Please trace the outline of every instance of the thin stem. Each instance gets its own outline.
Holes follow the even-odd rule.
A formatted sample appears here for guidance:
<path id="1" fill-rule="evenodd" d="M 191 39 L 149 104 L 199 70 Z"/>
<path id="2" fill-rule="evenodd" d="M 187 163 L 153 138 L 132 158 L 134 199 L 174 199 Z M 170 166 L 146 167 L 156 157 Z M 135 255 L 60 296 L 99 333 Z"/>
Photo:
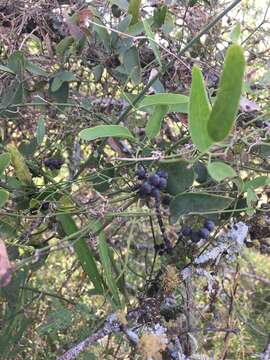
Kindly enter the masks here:
<path id="1" fill-rule="evenodd" d="M 187 50 L 191 47 L 205 34 L 213 27 L 231 10 L 241 2 L 241 0 L 235 0 L 226 8 L 203 28 L 197 35 L 180 50 L 178 57 L 182 56 Z M 129 113 L 134 107 L 143 97 L 162 73 L 175 64 L 176 58 L 173 58 L 163 69 L 157 72 L 155 76 L 147 83 L 143 89 L 133 101 L 130 105 L 126 107 L 126 108 L 119 117 L 115 124 L 118 124 L 125 120 Z M 91 154 L 86 161 L 80 168 L 74 177 L 76 179 L 84 170 L 88 165 L 91 159 L 92 155 Z M 97 150 L 99 154 L 102 152 L 106 144 L 107 140 L 104 140 L 100 145 Z"/>

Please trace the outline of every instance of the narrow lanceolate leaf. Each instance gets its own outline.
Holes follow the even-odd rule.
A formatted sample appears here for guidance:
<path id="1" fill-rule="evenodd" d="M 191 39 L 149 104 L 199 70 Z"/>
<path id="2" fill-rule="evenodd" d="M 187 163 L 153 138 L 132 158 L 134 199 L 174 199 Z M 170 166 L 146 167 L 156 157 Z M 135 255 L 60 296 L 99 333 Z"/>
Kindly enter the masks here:
<path id="1" fill-rule="evenodd" d="M 39 76 L 47 77 L 50 75 L 45 70 L 33 63 L 27 60 L 25 68 L 27 68 L 25 69 L 31 73 L 31 74 Z"/>
<path id="2" fill-rule="evenodd" d="M 239 106 L 245 69 L 245 60 L 243 50 L 240 46 L 234 44 L 229 47 L 226 55 L 222 74 L 218 89 L 218 93 L 211 112 L 207 126 L 209 135 L 213 141 L 218 142 L 224 140 L 228 135 L 234 123 Z"/>
<path id="3" fill-rule="evenodd" d="M 0 177 L 2 176 L 5 170 L 10 163 L 11 159 L 11 157 L 9 153 L 4 153 L 0 155 Z"/>
<path id="4" fill-rule="evenodd" d="M 3 65 L 0 65 L 0 72 L 5 72 L 9 73 L 13 75 L 16 75 L 16 73 L 11 69 L 10 68 Z"/>
<path id="5" fill-rule="evenodd" d="M 139 20 L 140 14 L 140 10 L 141 0 L 130 0 L 129 3 L 128 10 L 128 14 L 131 14 L 132 16 L 131 25 L 136 24 Z"/>
<path id="6" fill-rule="evenodd" d="M 0 189 L 0 208 L 2 208 L 5 204 L 7 201 L 9 197 L 9 192 L 8 192 L 5 190 L 4 189 Z"/>
<path id="7" fill-rule="evenodd" d="M 199 151 L 203 152 L 206 151 L 213 142 L 209 137 L 207 129 L 207 125 L 211 110 L 207 95 L 203 78 L 200 68 L 194 66 L 192 70 L 192 79 L 191 90 L 190 94 L 188 116 L 189 128 L 191 136 L 192 141 Z"/>
<path id="8" fill-rule="evenodd" d="M 157 93 L 159 94 L 149 95 L 145 96 L 142 101 L 138 104 L 138 108 L 140 109 L 144 107 L 146 107 L 158 105 L 169 105 L 187 104 L 189 100 L 188 96 L 178 94 L 170 93 Z"/>
<path id="9" fill-rule="evenodd" d="M 242 191 L 245 192 L 249 189 L 253 189 L 253 190 L 263 186 L 270 185 L 270 177 L 266 176 L 259 176 L 254 179 L 246 181 L 244 184 Z"/>
<path id="10" fill-rule="evenodd" d="M 239 22 L 238 21 L 232 30 L 230 34 L 230 38 L 233 43 L 238 43 L 241 35 L 241 26 Z"/>
<path id="11" fill-rule="evenodd" d="M 93 284 L 96 290 L 100 294 L 104 294 L 103 286 L 103 282 L 98 270 L 95 259 L 91 251 L 84 238 L 80 238 L 74 241 L 74 249 L 79 259 L 81 265 L 83 269 L 88 276 L 90 280 Z M 61 224 L 63 229 L 66 235 L 70 235 L 78 231 L 78 229 L 73 219 L 70 214 L 67 213 L 63 214 L 58 214 L 57 219 Z"/>
<path id="12" fill-rule="evenodd" d="M 162 122 L 168 110 L 168 106 L 164 105 L 157 105 L 154 110 L 154 111 L 150 116 L 147 123 L 145 130 L 146 134 L 149 139 L 152 139 L 159 134 L 161 127 Z"/>
<path id="13" fill-rule="evenodd" d="M 207 168 L 208 170 L 208 172 L 212 178 L 218 182 L 219 182 L 227 178 L 232 178 L 238 175 L 236 174 L 235 170 L 232 167 L 225 163 L 216 161 L 218 162 L 213 162 L 209 164 Z"/>
<path id="14" fill-rule="evenodd" d="M 155 36 L 151 29 L 151 28 L 148 22 L 144 20 L 143 23 L 145 31 L 146 34 L 151 48 L 153 51 L 155 55 L 156 59 L 161 67 L 162 65 L 161 61 L 160 52 L 158 47 L 154 40 L 154 36 Z"/>
<path id="15" fill-rule="evenodd" d="M 117 286 L 115 279 L 114 280 L 112 269 L 111 262 L 109 254 L 109 249 L 105 239 L 104 234 L 102 231 L 99 236 L 99 252 L 100 258 L 106 278 L 107 282 L 107 285 L 113 297 L 114 301 L 114 303 L 118 306 L 122 305 L 121 304 L 121 303 Z"/>
<path id="16" fill-rule="evenodd" d="M 122 126 L 118 125 L 101 125 L 90 128 L 87 128 L 83 130 L 79 133 L 79 137 L 84 140 L 89 141 L 91 141 L 99 138 L 112 137 L 121 138 L 134 139 L 134 138 L 128 129 Z"/>
<path id="17" fill-rule="evenodd" d="M 37 132 L 36 136 L 37 140 L 37 144 L 40 145 L 43 141 L 45 134 L 45 121 L 43 116 L 39 118 L 37 128 Z"/>
<path id="18" fill-rule="evenodd" d="M 12 165 L 14 166 L 16 177 L 20 180 L 22 184 L 27 185 L 31 185 L 32 183 L 32 176 L 26 163 L 24 158 L 14 145 L 10 144 L 7 147 L 9 151 L 10 152 Z"/>

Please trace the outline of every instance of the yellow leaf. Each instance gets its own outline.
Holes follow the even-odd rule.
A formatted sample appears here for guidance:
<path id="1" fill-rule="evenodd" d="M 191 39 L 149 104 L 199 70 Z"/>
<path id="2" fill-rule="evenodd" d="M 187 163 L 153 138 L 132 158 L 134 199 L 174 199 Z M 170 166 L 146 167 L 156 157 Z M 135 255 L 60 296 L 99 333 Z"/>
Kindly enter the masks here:
<path id="1" fill-rule="evenodd" d="M 11 156 L 11 161 L 14 167 L 17 178 L 25 185 L 31 185 L 32 183 L 32 176 L 26 163 L 24 158 L 14 145 L 10 144 L 7 146 Z"/>

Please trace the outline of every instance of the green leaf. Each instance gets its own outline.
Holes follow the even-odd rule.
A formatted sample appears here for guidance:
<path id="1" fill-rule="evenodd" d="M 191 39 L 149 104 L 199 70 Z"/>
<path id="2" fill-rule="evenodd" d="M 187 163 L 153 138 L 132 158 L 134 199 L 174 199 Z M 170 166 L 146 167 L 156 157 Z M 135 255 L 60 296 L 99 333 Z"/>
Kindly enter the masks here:
<path id="1" fill-rule="evenodd" d="M 16 316 L 9 316 L 6 322 L 4 322 L 5 326 L 2 330 L 1 334 L 0 339 L 1 359 L 14 359 L 19 352 L 21 348 L 19 344 L 21 344 L 21 339 L 25 333 L 27 328 L 33 323 L 33 319 L 28 318 L 25 314 L 20 313 Z M 14 311 L 20 308 L 18 303 L 17 308 L 11 309 Z M 22 307 L 26 305 L 23 303 Z"/>
<path id="2" fill-rule="evenodd" d="M 172 105 L 187 104 L 189 100 L 190 99 L 186 96 L 177 94 L 169 93 L 157 93 L 159 94 L 149 95 L 145 96 L 142 101 L 138 104 L 138 108 L 140 109 L 144 107 L 159 105 Z"/>
<path id="3" fill-rule="evenodd" d="M 162 25 L 162 30 L 165 34 L 169 34 L 171 32 L 175 29 L 175 25 L 176 19 L 174 15 L 169 11 L 167 11 L 166 14 L 165 20 L 163 26 Z"/>
<path id="4" fill-rule="evenodd" d="M 23 82 L 17 81 L 19 80 L 15 78 L 11 83 L 5 90 L 2 96 L 0 107 L 0 116 L 8 118 L 14 118 L 18 116 L 18 114 L 16 104 L 20 104 L 23 103 L 24 95 L 24 87 Z"/>
<path id="5" fill-rule="evenodd" d="M 89 352 L 85 353 L 84 352 L 82 360 L 97 360 L 97 358 L 95 354 L 93 353 L 87 353 Z"/>
<path id="6" fill-rule="evenodd" d="M 74 242 L 74 249 L 78 257 L 82 267 L 88 276 L 90 280 L 93 284 L 96 290 L 99 294 L 103 294 L 103 282 L 98 270 L 95 259 L 89 247 L 83 238 L 80 238 Z M 78 231 L 78 229 L 73 219 L 70 214 L 64 213 L 66 214 L 60 214 L 56 217 L 61 224 L 66 235 L 70 235 Z M 94 223 L 93 226 L 94 228 Z"/>
<path id="7" fill-rule="evenodd" d="M 169 108 L 168 112 L 179 112 L 184 114 L 188 114 L 188 102 L 184 102 L 186 103 L 182 103 L 171 105 L 170 104 Z"/>
<path id="8" fill-rule="evenodd" d="M 6 72 L 12 74 L 12 75 L 16 75 L 16 73 L 11 69 L 10 68 L 3 65 L 0 65 L 0 71 Z"/>
<path id="9" fill-rule="evenodd" d="M 270 157 L 270 145 L 265 143 L 263 144 L 257 145 L 252 148 L 252 153 L 253 151 L 261 156 L 266 158 Z"/>
<path id="10" fill-rule="evenodd" d="M 184 160 L 178 159 L 171 159 L 173 160 L 160 161 L 160 167 L 168 173 L 168 179 L 167 190 L 169 194 L 174 195 L 181 193 L 188 189 L 193 184 L 194 178 L 194 173 L 193 169 L 189 167 L 189 163 Z"/>
<path id="11" fill-rule="evenodd" d="M 124 71 L 125 69 L 125 74 L 127 74 L 135 85 L 138 85 L 141 81 L 141 68 L 138 50 L 137 49 L 136 47 L 132 46 L 127 51 L 122 54 L 121 55 L 121 62 L 123 63 Z"/>
<path id="12" fill-rule="evenodd" d="M 154 110 L 154 111 L 150 116 L 147 123 L 145 130 L 146 134 L 149 139 L 152 139 L 159 134 L 161 128 L 161 124 L 168 110 L 168 106 L 166 105 L 157 105 Z"/>
<path id="13" fill-rule="evenodd" d="M 188 116 L 189 128 L 191 136 L 192 141 L 199 151 L 203 152 L 206 151 L 213 142 L 209 137 L 207 129 L 207 125 L 211 109 L 209 103 L 201 70 L 197 66 L 193 66 L 192 73 L 192 79 L 191 90 L 190 94 Z"/>
<path id="14" fill-rule="evenodd" d="M 257 204 L 258 199 L 254 190 L 250 188 L 248 188 L 247 191 L 247 203 L 248 209 L 246 211 L 247 215 L 251 216 L 255 213 L 255 209 Z"/>
<path id="15" fill-rule="evenodd" d="M 40 145 L 43 141 L 45 134 L 45 121 L 43 116 L 41 116 L 38 121 L 37 130 L 36 138 L 37 140 L 37 144 Z"/>
<path id="16" fill-rule="evenodd" d="M 58 58 L 62 59 L 73 44 L 75 40 L 72 36 L 67 36 L 58 43 L 56 47 L 56 54 Z"/>
<path id="17" fill-rule="evenodd" d="M 56 310 L 58 311 L 53 311 L 49 312 L 47 317 L 45 318 L 48 319 L 48 320 L 41 324 L 37 329 L 38 334 L 42 336 L 42 335 L 49 334 L 52 336 L 53 334 L 57 334 L 57 332 L 62 331 L 70 327 L 71 326 L 73 321 L 72 316 L 72 311 L 68 309 L 63 308 L 61 309 Z"/>
<path id="18" fill-rule="evenodd" d="M 231 41 L 234 43 L 238 43 L 240 38 L 241 32 L 241 26 L 239 22 L 237 22 L 237 23 L 232 30 L 229 37 L 230 37 Z"/>
<path id="19" fill-rule="evenodd" d="M 51 91 L 54 92 L 58 91 L 62 85 L 63 83 L 72 81 L 76 80 L 76 78 L 74 74 L 70 72 L 66 71 L 64 71 L 57 73 L 53 78 L 53 80 L 51 86 Z"/>
<path id="20" fill-rule="evenodd" d="M 224 140 L 228 135 L 234 123 L 238 109 L 242 90 L 245 66 L 245 60 L 243 51 L 241 47 L 233 43 L 229 48 L 226 55 L 224 66 L 220 81 L 217 95 L 208 122 L 208 131 L 209 135 L 213 141 L 218 142 Z"/>
<path id="21" fill-rule="evenodd" d="M 121 306 L 121 302 L 116 282 L 112 274 L 113 274 L 112 270 L 110 257 L 109 254 L 109 249 L 105 239 L 104 234 L 102 231 L 99 236 L 99 253 L 101 262 L 103 266 L 104 271 L 107 282 L 107 285 L 113 297 L 114 301 L 117 306 Z"/>
<path id="22" fill-rule="evenodd" d="M 134 138 L 128 129 L 120 125 L 101 125 L 90 128 L 87 128 L 83 130 L 79 133 L 79 137 L 84 140 L 89 141 L 91 141 L 99 138 L 110 137 L 125 138 L 130 139 L 134 139 Z"/>
<path id="23" fill-rule="evenodd" d="M 50 79 L 49 84 L 50 82 L 49 91 L 49 96 L 57 103 L 66 103 L 68 99 L 69 93 L 69 83 L 67 82 L 63 82 L 61 86 L 58 90 L 54 92 L 51 90 L 51 86 L 53 81 L 53 79 Z M 61 106 L 58 106 L 59 109 L 61 109 Z M 40 100 L 39 101 L 40 103 Z"/>
<path id="24" fill-rule="evenodd" d="M 11 54 L 8 60 L 8 68 L 9 68 L 21 79 L 22 79 L 23 73 L 25 68 L 26 62 L 24 55 L 21 51 L 15 51 L 15 52 Z"/>
<path id="25" fill-rule="evenodd" d="M 30 140 L 30 142 L 26 140 L 22 141 L 20 145 L 18 150 L 19 150 L 22 155 L 27 158 L 32 159 L 36 150 L 37 150 L 37 141 L 36 137 Z"/>
<path id="26" fill-rule="evenodd" d="M 223 162 L 220 162 L 216 161 L 218 162 L 213 162 L 209 164 L 207 168 L 208 170 L 208 172 L 212 178 L 218 182 L 219 182 L 225 179 L 226 178 L 232 178 L 237 176 L 236 172 L 235 171 L 232 167 L 227 164 Z"/>
<path id="27" fill-rule="evenodd" d="M 128 10 L 128 14 L 131 14 L 132 16 L 131 25 L 133 25 L 139 21 L 140 15 L 140 10 L 141 0 L 130 0 L 129 3 Z"/>
<path id="28" fill-rule="evenodd" d="M 254 179 L 246 181 L 244 184 L 242 191 L 245 192 L 249 189 L 253 189 L 253 190 L 263 186 L 270 185 L 270 178 L 267 176 L 259 176 Z"/>
<path id="29" fill-rule="evenodd" d="M 143 21 L 142 21 L 137 22 L 137 23 L 130 26 L 129 26 L 128 30 L 128 34 L 133 36 L 137 36 L 141 34 L 144 30 L 144 28 Z M 150 26 L 152 26 L 154 21 L 153 17 L 150 17 L 144 20 L 145 21 L 147 21 Z"/>
<path id="30" fill-rule="evenodd" d="M 205 193 L 183 193 L 174 197 L 171 202 L 170 206 L 170 210 L 172 218 L 172 222 L 175 223 L 178 219 L 181 216 L 189 214 L 208 214 L 206 213 L 222 210 L 227 208 L 231 204 L 234 199 L 232 198 L 226 197 Z"/>
<path id="31" fill-rule="evenodd" d="M 123 10 L 127 10 L 129 5 L 128 1 L 126 0 L 111 0 L 110 2 L 115 5 L 116 5 Z"/>
<path id="32" fill-rule="evenodd" d="M 99 82 L 100 81 L 104 70 L 104 66 L 100 64 L 99 64 L 94 67 L 92 69 L 94 76 L 96 82 Z"/>
<path id="33" fill-rule="evenodd" d="M 20 152 L 15 146 L 16 145 L 9 144 L 7 147 L 10 153 L 11 157 L 11 161 L 13 166 L 15 170 L 16 177 L 25 185 L 31 185 L 32 183 L 32 176 L 30 171 L 23 156 Z"/>
<path id="34" fill-rule="evenodd" d="M 11 159 L 11 157 L 9 153 L 4 153 L 0 155 L 0 177 L 2 176 L 5 170 L 10 163 Z"/>
<path id="35" fill-rule="evenodd" d="M 160 6 L 154 10 L 154 17 L 153 15 L 154 21 L 154 26 L 158 28 L 159 28 L 164 24 L 166 17 L 168 9 L 166 5 L 161 5 L 163 6 Z"/>
<path id="36" fill-rule="evenodd" d="M 46 71 L 33 63 L 27 60 L 25 68 L 26 68 L 26 70 L 30 72 L 30 73 L 34 75 L 48 77 L 49 75 Z"/>
<path id="37" fill-rule="evenodd" d="M 1 189 L 0 190 L 0 208 L 2 208 L 5 204 L 9 198 L 9 192 L 5 191 L 7 190 Z"/>
<path id="38" fill-rule="evenodd" d="M 153 51 L 155 55 L 156 58 L 161 68 L 162 66 L 160 54 L 159 48 L 158 47 L 154 40 L 154 34 L 151 30 L 151 28 L 148 22 L 144 20 L 143 23 L 145 31 L 146 34 L 151 48 Z"/>
<path id="39" fill-rule="evenodd" d="M 95 23 L 100 25 L 102 26 L 94 25 L 93 24 L 93 29 L 97 34 L 99 38 L 103 43 L 107 50 L 110 50 L 110 45 L 111 39 L 109 34 L 106 28 L 103 27 L 105 26 L 98 17 L 95 17 Z"/>

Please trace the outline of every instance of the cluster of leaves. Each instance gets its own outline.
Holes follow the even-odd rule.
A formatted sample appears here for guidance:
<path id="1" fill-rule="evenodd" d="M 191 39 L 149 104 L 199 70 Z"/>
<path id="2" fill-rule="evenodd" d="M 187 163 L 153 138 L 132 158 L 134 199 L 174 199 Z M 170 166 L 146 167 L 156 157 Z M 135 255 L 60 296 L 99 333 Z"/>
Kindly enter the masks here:
<path id="1" fill-rule="evenodd" d="M 209 48 L 214 42 L 210 30 L 240 1 L 234 1 L 229 7 L 221 9 L 219 17 L 210 19 L 200 33 L 194 36 L 193 28 L 185 28 L 185 16 L 193 16 L 194 28 L 202 26 L 196 16 L 202 8 L 205 13 L 218 6 L 211 2 L 188 1 L 184 4 L 148 4 L 151 10 L 146 12 L 140 0 L 122 1 L 109 1 L 110 6 L 100 4 L 77 8 L 61 6 L 57 20 L 52 16 L 54 36 L 45 36 L 41 25 L 33 18 L 38 29 L 19 36 L 21 43 L 15 51 L 3 42 L 1 51 L 0 118 L 3 125 L 0 160 L 0 231 L 10 258 L 0 268 L 1 301 L 3 305 L 0 348 L 6 358 L 25 357 L 29 350 L 45 359 L 44 349 L 50 347 L 53 358 L 79 341 L 102 326 L 103 318 L 113 312 L 126 312 L 124 325 L 142 332 L 139 348 L 143 357 L 152 354 L 169 356 L 176 351 L 174 336 L 181 333 L 186 334 L 209 329 L 203 317 L 196 321 L 195 297 L 216 314 L 229 302 L 235 302 L 236 292 L 228 296 L 217 264 L 208 263 L 209 270 L 196 266 L 195 259 L 217 239 L 219 230 L 235 219 L 249 222 L 254 215 L 266 218 L 268 208 L 267 187 L 269 183 L 269 127 L 267 111 L 239 113 L 239 103 L 250 85 L 245 79 L 245 49 L 237 44 L 241 34 L 238 23 L 230 34 L 231 44 L 222 47 L 223 61 L 210 63 L 210 58 L 198 65 L 203 58 L 201 36 L 208 36 Z M 207 345 L 198 339 L 201 352 L 215 350 L 227 355 L 228 339 L 223 344 L 215 329 L 219 327 L 213 317 Z M 116 337 L 110 345 L 100 351 L 116 358 L 123 352 L 134 353 L 133 345 Z M 204 295 L 204 285 L 196 278 L 183 279 L 182 271 L 194 265 L 196 271 L 206 277 L 210 290 Z M 145 324 L 153 328 L 162 323 L 168 330 L 165 343 L 155 335 L 147 336 L 143 332 Z M 195 351 L 189 336 L 178 336 L 179 346 L 187 357 Z M 35 347 L 26 336 L 36 328 L 45 345 Z M 215 67 L 220 80 L 209 86 L 209 65 Z M 232 324 L 232 310 L 223 320 L 225 329 Z M 268 253 L 269 245 L 263 236 L 258 247 Z M 148 345 L 160 342 L 159 351 L 153 351 Z M 45 16 L 37 4 L 32 14 Z M 181 34 L 176 30 L 180 17 L 183 21 Z M 52 271 L 55 284 L 50 282 L 48 269 Z M 191 287 L 196 282 L 199 290 L 193 294 Z M 236 278 L 232 277 L 232 289 L 237 288 Z M 261 336 L 260 352 L 267 337 Z M 47 316 L 45 322 L 41 313 L 44 308 Z M 183 44 L 179 55 L 179 35 Z M 186 77 L 180 66 L 183 62 L 185 67 Z M 132 317 L 135 307 L 139 316 Z M 74 325 L 74 334 L 68 331 Z M 50 9 L 56 13 L 54 3 Z"/>

